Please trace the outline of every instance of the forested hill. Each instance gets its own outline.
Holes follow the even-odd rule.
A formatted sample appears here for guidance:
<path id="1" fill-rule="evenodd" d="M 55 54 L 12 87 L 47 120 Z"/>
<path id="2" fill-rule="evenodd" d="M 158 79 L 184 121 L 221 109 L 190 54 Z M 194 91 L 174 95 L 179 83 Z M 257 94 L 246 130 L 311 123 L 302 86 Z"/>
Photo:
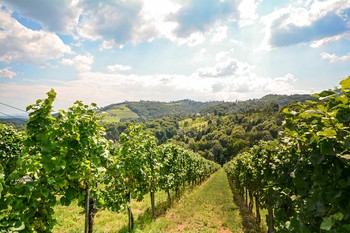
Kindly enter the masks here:
<path id="1" fill-rule="evenodd" d="M 100 109 L 100 112 L 105 115 L 105 121 L 110 122 L 114 122 L 125 121 L 134 119 L 145 120 L 160 118 L 167 116 L 187 116 L 198 113 L 213 113 L 217 115 L 236 113 L 247 113 L 264 108 L 272 103 L 276 103 L 280 106 L 286 105 L 293 101 L 297 101 L 301 102 L 314 98 L 309 95 L 267 95 L 260 99 L 256 99 L 243 101 L 228 102 L 220 101 L 200 102 L 186 99 L 172 102 L 146 101 L 132 102 L 127 102 L 109 105 Z"/>
<path id="2" fill-rule="evenodd" d="M 167 116 L 174 116 L 176 115 L 185 116 L 197 113 L 203 111 L 203 109 L 217 105 L 217 104 L 221 102 L 200 102 L 186 99 L 178 101 L 170 102 L 148 101 L 131 102 L 127 102 L 109 105 L 100 109 L 101 112 L 104 112 L 106 121 L 123 121 L 135 119 L 146 120 L 160 118 Z"/>
<path id="3" fill-rule="evenodd" d="M 300 102 L 304 102 L 307 100 L 311 100 L 317 101 L 318 99 L 307 94 L 302 94 L 286 95 L 282 95 L 270 94 L 261 98 L 261 101 L 268 102 L 275 102 L 282 106 L 288 105 L 290 102 L 295 101 Z"/>
<path id="4" fill-rule="evenodd" d="M 176 101 L 167 103 L 165 102 L 144 101 L 136 102 L 132 102 L 128 103 L 128 107 L 133 111 L 143 118 L 157 118 L 166 116 L 181 115 L 187 115 L 197 113 L 208 107 L 215 106 L 218 102 L 199 102 L 191 100 L 186 99 L 184 100 Z"/>

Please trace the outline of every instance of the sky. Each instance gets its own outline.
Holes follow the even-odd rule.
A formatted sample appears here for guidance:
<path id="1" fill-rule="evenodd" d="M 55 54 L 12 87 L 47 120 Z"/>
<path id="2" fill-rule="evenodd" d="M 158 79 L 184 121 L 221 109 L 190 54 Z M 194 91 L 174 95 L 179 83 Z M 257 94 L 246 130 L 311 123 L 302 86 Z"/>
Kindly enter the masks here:
<path id="1" fill-rule="evenodd" d="M 95 103 L 100 107 L 119 102 L 144 100 L 171 101 L 186 99 L 201 101 L 223 100 L 232 101 L 259 98 L 268 94 L 296 94 L 313 93 L 338 86 L 340 81 L 350 75 L 350 0 L 125 0 L 0 0 L 0 114 L 21 114 L 19 110 L 9 107 L 4 104 L 25 110 L 26 106 L 46 97 L 46 93 L 52 88 L 57 92 L 57 98 L 54 104 L 54 110 L 67 109 L 77 100 L 82 100 L 85 104 Z"/>

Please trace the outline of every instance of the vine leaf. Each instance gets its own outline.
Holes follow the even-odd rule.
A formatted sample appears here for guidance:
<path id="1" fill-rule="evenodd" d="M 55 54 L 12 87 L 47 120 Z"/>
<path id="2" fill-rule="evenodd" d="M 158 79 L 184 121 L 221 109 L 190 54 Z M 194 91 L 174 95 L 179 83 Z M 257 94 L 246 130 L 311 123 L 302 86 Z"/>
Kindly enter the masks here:
<path id="1" fill-rule="evenodd" d="M 340 82 L 340 83 L 342 87 L 342 91 L 347 92 L 349 92 L 350 90 L 350 77 L 349 77 L 345 79 Z"/>
<path id="2" fill-rule="evenodd" d="M 325 230 L 329 230 L 327 231 L 331 230 L 331 229 L 334 224 L 334 222 L 332 218 L 330 217 L 327 217 L 323 218 L 323 221 L 320 226 L 320 229 Z"/>

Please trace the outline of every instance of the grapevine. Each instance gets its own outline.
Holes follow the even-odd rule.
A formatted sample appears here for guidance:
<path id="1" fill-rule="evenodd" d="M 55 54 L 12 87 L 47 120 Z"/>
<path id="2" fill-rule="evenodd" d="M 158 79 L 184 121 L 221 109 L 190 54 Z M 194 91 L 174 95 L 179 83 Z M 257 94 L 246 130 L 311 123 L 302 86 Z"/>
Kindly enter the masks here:
<path id="1" fill-rule="evenodd" d="M 284 110 L 286 117 L 286 128 L 282 137 L 275 141 L 267 142 L 261 142 L 248 152 L 241 154 L 224 166 L 228 176 L 238 189 L 240 194 L 246 198 L 249 194 L 251 201 L 254 194 L 256 205 L 268 209 L 268 219 L 269 232 L 319 232 L 323 230 L 331 232 L 350 232 L 350 202 L 348 198 L 350 191 L 350 159 L 349 155 L 350 143 L 349 131 L 350 119 L 349 115 L 350 81 L 350 77 L 341 82 L 341 90 L 325 91 L 315 96 L 321 101 L 309 101 Z"/>

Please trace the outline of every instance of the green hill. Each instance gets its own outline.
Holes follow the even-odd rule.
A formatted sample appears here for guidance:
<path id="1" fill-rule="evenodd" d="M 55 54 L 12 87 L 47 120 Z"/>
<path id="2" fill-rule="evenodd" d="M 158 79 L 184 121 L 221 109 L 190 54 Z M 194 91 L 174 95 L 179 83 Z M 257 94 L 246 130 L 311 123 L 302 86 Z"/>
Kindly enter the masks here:
<path id="1" fill-rule="evenodd" d="M 134 112 L 125 104 L 117 104 L 115 105 L 110 105 L 109 107 L 105 107 L 105 109 L 101 109 L 99 112 L 99 114 L 103 116 L 103 121 L 107 122 L 108 123 L 118 122 L 122 121 L 136 119 L 140 117 Z"/>
<path id="2" fill-rule="evenodd" d="M 291 102 L 295 101 L 300 102 L 304 102 L 307 100 L 312 100 L 317 101 L 317 98 L 311 96 L 307 94 L 302 94 L 286 95 L 282 95 L 270 94 L 261 98 L 262 101 L 273 102 L 275 102 L 283 106 L 287 105 Z"/>
<path id="3" fill-rule="evenodd" d="M 188 99 L 170 102 L 149 101 L 127 102 L 109 105 L 100 109 L 99 113 L 104 116 L 103 121 L 109 123 L 133 120 L 137 120 L 144 121 L 166 117 L 173 116 L 182 116 L 186 117 L 197 113 L 204 114 L 211 113 L 215 115 L 220 115 L 236 113 L 247 113 L 257 111 L 265 108 L 272 103 L 275 103 L 278 110 L 279 106 L 284 106 L 293 101 L 299 101 L 303 102 L 309 99 L 315 99 L 309 95 L 268 95 L 258 99 L 231 102 L 219 101 L 201 102 Z"/>
<path id="4" fill-rule="evenodd" d="M 146 101 L 134 102 L 130 102 L 127 104 L 129 108 L 139 115 L 141 117 L 145 119 L 152 118 L 160 118 L 165 116 L 184 115 L 188 115 L 197 113 L 210 106 L 214 106 L 219 102 L 199 102 L 191 100 L 179 100 L 181 101 L 168 102 L 170 103 L 162 102 Z"/>
<path id="5" fill-rule="evenodd" d="M 166 116 L 186 116 L 200 112 L 206 108 L 211 106 L 215 106 L 218 102 L 200 102 L 189 100 L 179 100 L 181 101 L 167 102 L 150 101 L 128 102 L 114 104 L 104 107 L 99 110 L 99 113 L 104 116 L 103 120 L 110 123 L 131 120 L 135 119 L 142 120 L 147 120 L 165 117 Z"/>

